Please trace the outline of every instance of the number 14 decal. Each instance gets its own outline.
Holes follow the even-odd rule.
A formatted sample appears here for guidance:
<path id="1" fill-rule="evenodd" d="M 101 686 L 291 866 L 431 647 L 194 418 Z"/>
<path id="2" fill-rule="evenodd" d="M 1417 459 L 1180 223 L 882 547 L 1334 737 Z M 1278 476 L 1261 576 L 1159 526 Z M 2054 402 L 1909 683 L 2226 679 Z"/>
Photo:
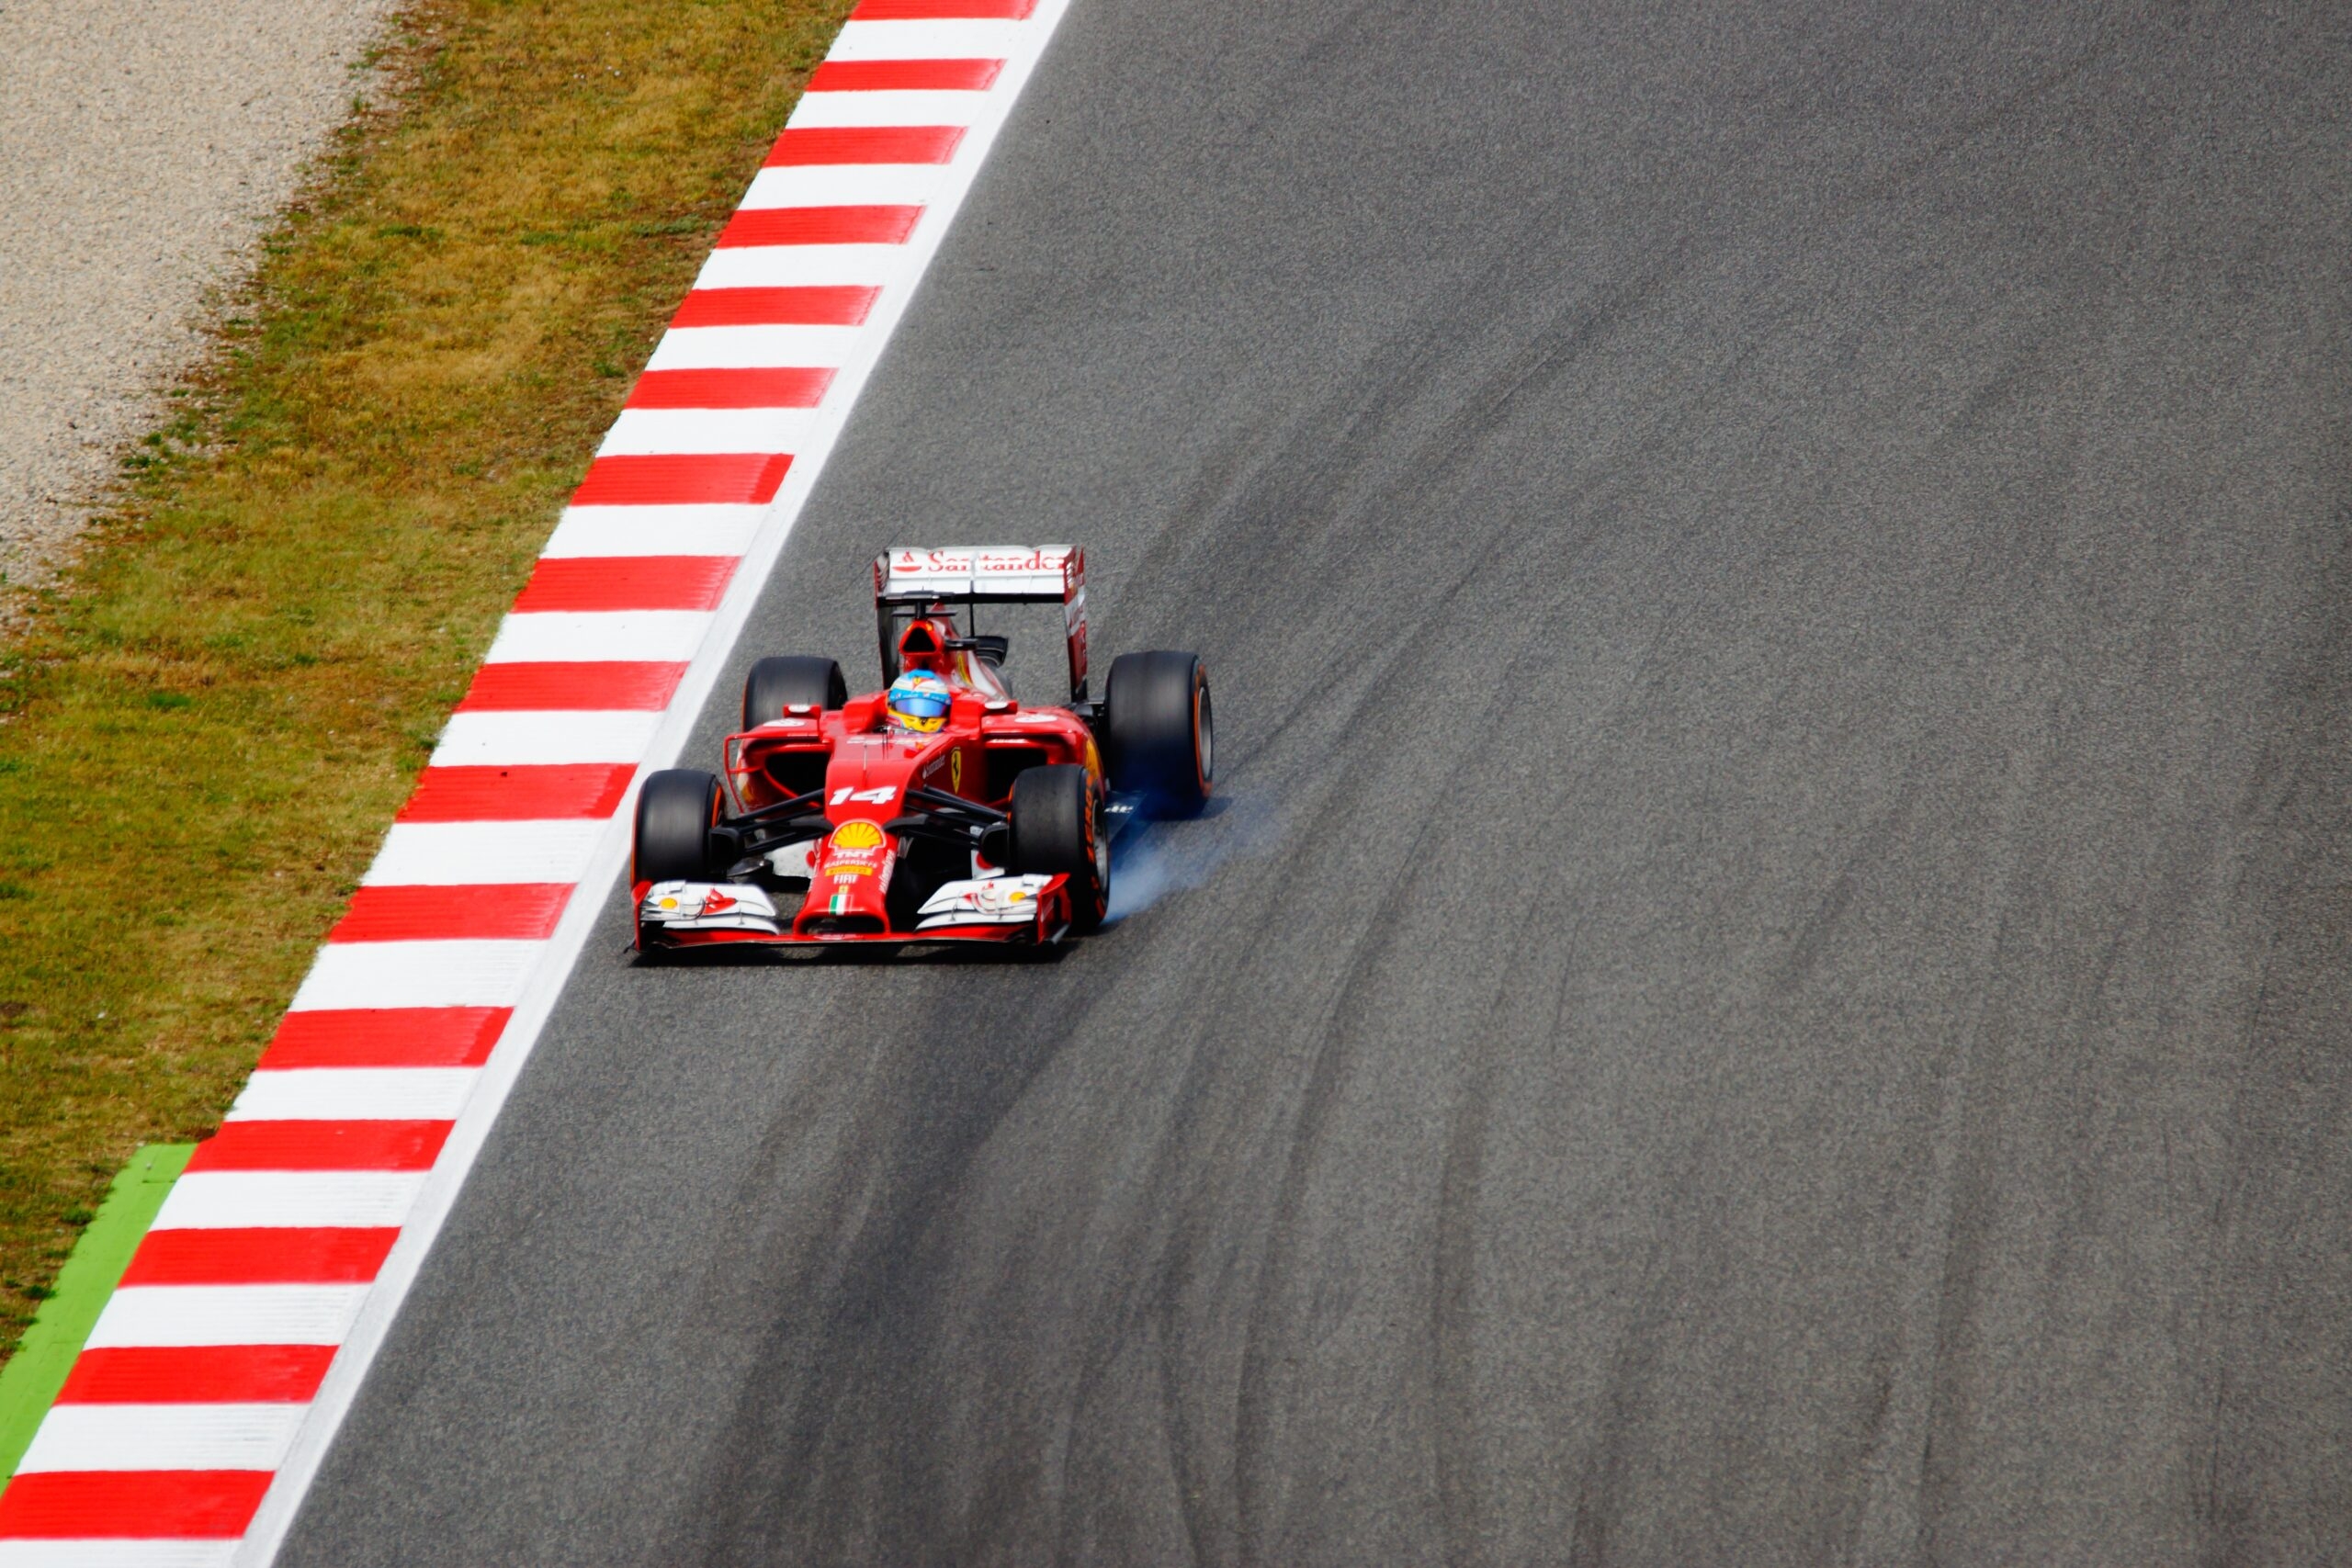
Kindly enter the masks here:
<path id="1" fill-rule="evenodd" d="M 898 793 L 894 786 L 879 786 L 864 789 L 844 786 L 833 792 L 829 800 L 829 805 L 837 806 L 848 803 L 888 804 Z"/>

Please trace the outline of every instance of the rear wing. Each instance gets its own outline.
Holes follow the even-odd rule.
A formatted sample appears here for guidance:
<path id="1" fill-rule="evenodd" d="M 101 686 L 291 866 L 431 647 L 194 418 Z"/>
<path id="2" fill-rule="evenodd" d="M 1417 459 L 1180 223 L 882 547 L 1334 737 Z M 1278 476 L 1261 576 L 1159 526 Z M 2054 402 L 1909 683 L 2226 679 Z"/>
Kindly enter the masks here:
<path id="1" fill-rule="evenodd" d="M 896 679 L 899 628 L 932 606 L 1054 603 L 1063 604 L 1072 702 L 1086 701 L 1088 668 L 1083 549 L 1070 546 L 944 547 L 894 547 L 876 558 L 874 570 L 877 627 L 885 681 Z"/>

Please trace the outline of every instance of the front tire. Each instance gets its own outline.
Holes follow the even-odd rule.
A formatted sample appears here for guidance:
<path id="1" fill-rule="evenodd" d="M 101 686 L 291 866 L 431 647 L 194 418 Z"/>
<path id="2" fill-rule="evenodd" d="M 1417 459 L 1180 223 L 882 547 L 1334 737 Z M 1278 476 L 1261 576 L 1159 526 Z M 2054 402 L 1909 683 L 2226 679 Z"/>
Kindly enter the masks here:
<path id="1" fill-rule="evenodd" d="M 789 706 L 805 705 L 825 710 L 838 710 L 846 701 L 846 683 L 837 660 L 811 656 L 770 656 L 757 660 L 747 674 L 742 698 L 742 728 L 746 731 L 783 716 Z"/>
<path id="2" fill-rule="evenodd" d="M 970 850 L 925 838 L 910 836 L 902 840 L 885 902 L 892 931 L 905 932 L 916 930 L 923 904 L 946 883 L 971 876 Z"/>
<path id="3" fill-rule="evenodd" d="M 725 868 L 711 865 L 709 829 L 721 818 L 725 798 L 718 776 L 696 770 L 674 769 L 656 772 L 647 778 L 637 805 L 631 874 L 633 885 L 675 881 L 713 881 Z"/>
<path id="4" fill-rule="evenodd" d="M 1123 654 L 1114 660 L 1105 689 L 1103 735 L 1106 770 L 1114 790 L 1141 795 L 1147 811 L 1159 816 L 1192 816 L 1204 809 L 1214 786 L 1213 715 L 1205 670 L 1196 653 L 1159 650 Z"/>
<path id="5" fill-rule="evenodd" d="M 1021 874 L 1067 874 L 1071 899 L 1073 927 L 1083 933 L 1098 929 L 1107 910 L 1109 878 L 1108 847 L 1100 831 L 1096 794 L 1085 766 L 1065 764 L 1033 767 L 1015 776 L 1009 804 L 1012 825 L 1011 869 Z"/>

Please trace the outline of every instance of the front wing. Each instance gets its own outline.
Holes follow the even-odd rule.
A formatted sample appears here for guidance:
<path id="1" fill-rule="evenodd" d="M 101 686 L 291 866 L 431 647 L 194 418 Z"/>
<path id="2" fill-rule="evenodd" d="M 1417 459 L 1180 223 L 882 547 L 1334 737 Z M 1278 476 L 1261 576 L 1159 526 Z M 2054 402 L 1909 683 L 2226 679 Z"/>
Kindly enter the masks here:
<path id="1" fill-rule="evenodd" d="M 639 951 L 662 951 L 730 944 L 810 946 L 951 942 L 1042 944 L 1059 941 L 1070 928 L 1071 904 L 1066 874 L 991 877 L 947 883 L 923 903 L 912 930 L 821 930 L 822 914 L 810 923 L 820 929 L 795 931 L 801 908 L 781 908 L 767 891 L 752 884 L 639 883 L 632 888 Z"/>

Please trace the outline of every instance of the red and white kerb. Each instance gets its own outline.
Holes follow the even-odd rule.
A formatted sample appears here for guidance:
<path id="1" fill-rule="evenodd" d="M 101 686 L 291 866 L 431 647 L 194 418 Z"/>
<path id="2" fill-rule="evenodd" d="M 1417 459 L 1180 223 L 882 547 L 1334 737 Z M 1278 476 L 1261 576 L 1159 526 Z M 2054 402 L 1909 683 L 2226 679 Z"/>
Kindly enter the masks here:
<path id="1" fill-rule="evenodd" d="M 627 844 L 620 815 L 639 772 L 672 759 L 868 370 L 1067 0 L 864 0 L 838 37 L 613 425 L 405 807 L 220 1132 L 195 1151 L 0 1501 L 0 1568 L 159 1564 L 184 1568 L 268 1560 L 570 966 Z"/>

